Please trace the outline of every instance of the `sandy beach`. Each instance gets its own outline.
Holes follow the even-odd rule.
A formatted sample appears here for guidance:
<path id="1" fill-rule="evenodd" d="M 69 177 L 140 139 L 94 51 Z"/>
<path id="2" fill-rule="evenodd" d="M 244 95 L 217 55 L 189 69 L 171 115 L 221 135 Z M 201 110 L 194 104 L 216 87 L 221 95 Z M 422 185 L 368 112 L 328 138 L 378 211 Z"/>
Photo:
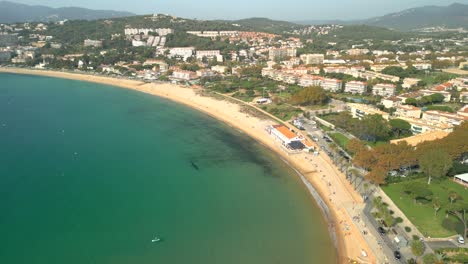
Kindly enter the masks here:
<path id="1" fill-rule="evenodd" d="M 351 185 L 344 176 L 333 164 L 329 157 L 322 153 L 316 156 L 306 153 L 288 155 L 272 137 L 264 130 L 268 125 L 277 124 L 278 121 L 262 119 L 242 112 L 239 104 L 200 95 L 201 88 L 186 87 L 165 83 L 147 83 L 139 81 L 76 73 L 10 68 L 0 68 L 0 73 L 28 74 L 78 80 L 103 84 L 130 89 L 172 100 L 203 112 L 240 130 L 274 151 L 304 176 L 318 193 L 329 209 L 332 221 L 328 223 L 330 228 L 336 231 L 339 263 L 349 263 L 350 259 L 356 260 L 360 263 L 383 263 L 383 256 L 381 252 L 372 251 L 365 239 L 361 229 L 353 220 L 355 208 L 362 208 L 364 204 L 362 199 L 358 193 L 354 191 Z M 367 258 L 361 255 L 362 249 L 367 253 Z"/>

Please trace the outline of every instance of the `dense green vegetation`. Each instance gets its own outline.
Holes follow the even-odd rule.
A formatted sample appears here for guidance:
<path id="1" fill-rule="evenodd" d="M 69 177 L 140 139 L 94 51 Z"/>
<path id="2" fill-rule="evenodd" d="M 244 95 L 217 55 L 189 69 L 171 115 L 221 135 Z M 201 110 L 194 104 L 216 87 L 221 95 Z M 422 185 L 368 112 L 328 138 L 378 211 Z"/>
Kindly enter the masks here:
<path id="1" fill-rule="evenodd" d="M 287 104 L 271 104 L 267 105 L 264 105 L 260 106 L 260 108 L 279 118 L 284 121 L 287 121 L 303 113 L 303 111 L 298 108 L 292 106 Z"/>
<path id="2" fill-rule="evenodd" d="M 335 30 L 332 35 L 323 37 L 324 39 L 331 40 L 358 40 L 369 39 L 392 40 L 398 40 L 413 36 L 415 36 L 407 33 L 396 31 L 381 27 L 370 26 L 364 25 L 348 25 L 350 26 L 345 26 L 341 29 Z"/>
<path id="3" fill-rule="evenodd" d="M 429 104 L 440 103 L 444 101 L 445 97 L 441 94 L 436 93 L 436 94 L 429 95 L 427 96 L 423 96 L 421 99 L 409 98 L 405 101 L 405 103 L 411 105 L 421 107 Z"/>
<path id="4" fill-rule="evenodd" d="M 302 28 L 303 26 L 293 23 L 285 21 L 281 21 L 273 20 L 266 18 L 247 18 L 249 19 L 244 19 L 232 21 L 225 21 L 233 24 L 237 24 L 242 26 L 252 31 L 256 31 L 272 33 L 277 34 L 283 34 L 284 32 Z"/>
<path id="5" fill-rule="evenodd" d="M 453 263 L 468 263 L 468 249 L 466 248 L 448 248 L 444 249 L 440 249 L 436 250 L 436 254 L 435 255 L 429 254 L 428 260 L 425 260 L 424 264 L 431 264 L 448 263 L 446 262 Z M 438 260 L 442 260 L 442 262 L 432 262 L 433 259 Z"/>
<path id="6" fill-rule="evenodd" d="M 360 120 L 356 118 L 353 118 L 349 112 L 341 112 L 337 114 L 336 113 L 321 115 L 320 117 L 333 124 L 337 127 L 346 131 L 361 139 L 369 142 L 386 141 L 404 136 L 407 136 L 411 134 L 409 124 L 405 121 L 401 120 L 397 120 L 389 122 L 379 115 L 366 115 Z"/>
<path id="7" fill-rule="evenodd" d="M 382 73 L 385 74 L 396 76 L 397 76 L 404 79 L 405 78 L 418 74 L 419 72 L 417 69 L 412 66 L 410 66 L 405 69 L 401 68 L 403 67 L 395 66 L 389 66 L 382 70 Z"/>
<path id="8" fill-rule="evenodd" d="M 88 38 L 93 39 L 103 39 L 110 40 L 113 34 L 119 34 L 123 35 L 125 27 L 146 28 L 173 28 L 176 34 L 175 38 L 182 42 L 184 37 L 189 37 L 184 33 L 187 31 L 220 30 L 235 30 L 244 29 L 232 25 L 232 23 L 217 21 L 211 21 L 184 19 L 174 18 L 171 16 L 163 16 L 161 15 L 153 20 L 151 16 L 136 16 L 103 20 L 85 21 L 87 20 L 77 20 L 69 21 L 64 25 L 54 24 L 50 24 L 46 34 L 54 36 L 56 40 L 68 45 L 82 44 L 83 41 Z M 196 44 L 191 43 L 187 46 L 192 46 L 203 41 L 199 39 L 194 39 Z"/>
<path id="9" fill-rule="evenodd" d="M 291 101 L 294 105 L 295 104 L 303 106 L 314 105 L 323 105 L 328 102 L 329 98 L 324 89 L 318 86 L 310 86 L 312 87 L 307 87 L 300 90 L 294 94 L 292 96 Z"/>
<path id="10" fill-rule="evenodd" d="M 426 107 L 426 110 L 432 110 L 443 111 L 453 113 L 456 111 L 451 107 L 446 105 L 430 105 Z"/>

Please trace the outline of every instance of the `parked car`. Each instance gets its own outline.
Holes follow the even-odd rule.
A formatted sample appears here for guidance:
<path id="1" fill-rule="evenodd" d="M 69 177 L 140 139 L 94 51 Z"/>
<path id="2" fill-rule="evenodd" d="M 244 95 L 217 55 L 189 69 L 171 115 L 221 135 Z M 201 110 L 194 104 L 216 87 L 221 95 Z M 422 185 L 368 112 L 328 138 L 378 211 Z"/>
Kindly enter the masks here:
<path id="1" fill-rule="evenodd" d="M 465 244 L 465 240 L 463 236 L 461 235 L 459 235 L 458 239 L 458 243 L 463 244 Z"/>
<path id="2" fill-rule="evenodd" d="M 400 260 L 401 258 L 401 253 L 398 251 L 394 251 L 394 255 L 395 259 Z"/>
<path id="3" fill-rule="evenodd" d="M 379 234 L 384 235 L 386 234 L 386 230 L 382 227 L 378 227 L 378 230 Z"/>

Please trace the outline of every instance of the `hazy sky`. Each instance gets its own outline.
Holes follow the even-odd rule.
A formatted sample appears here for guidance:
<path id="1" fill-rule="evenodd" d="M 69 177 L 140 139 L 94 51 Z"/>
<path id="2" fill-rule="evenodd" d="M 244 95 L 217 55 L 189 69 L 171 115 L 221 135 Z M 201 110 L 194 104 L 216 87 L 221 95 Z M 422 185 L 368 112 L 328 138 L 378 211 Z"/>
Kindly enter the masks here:
<path id="1" fill-rule="evenodd" d="M 388 13 L 400 11 L 408 8 L 429 5 L 448 5 L 455 2 L 468 4 L 468 0 L 460 0 L 456 1 L 450 0 L 228 0 L 107 0 L 9 0 L 27 4 L 44 5 L 53 7 L 76 6 L 97 9 L 123 10 L 140 14 L 165 13 L 188 18 L 211 19 L 233 19 L 253 17 L 265 17 L 292 21 L 303 20 L 344 19 L 360 19 L 383 15 Z"/>

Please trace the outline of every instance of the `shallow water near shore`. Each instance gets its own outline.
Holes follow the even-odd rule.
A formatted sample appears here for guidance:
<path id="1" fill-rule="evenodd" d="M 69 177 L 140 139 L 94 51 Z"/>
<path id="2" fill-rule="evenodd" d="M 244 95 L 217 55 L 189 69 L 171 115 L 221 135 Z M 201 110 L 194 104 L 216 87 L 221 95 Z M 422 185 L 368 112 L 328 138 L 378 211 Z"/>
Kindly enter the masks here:
<path id="1" fill-rule="evenodd" d="M 143 93 L 97 84 L 46 77 L 0 74 L 0 235 L 0 263 L 247 263 L 336 263 L 335 251 L 327 232 L 327 225 L 299 177 L 277 157 L 248 137 L 210 117 L 181 105 Z M 161 242 L 150 242 L 156 236 L 161 237 Z"/>

